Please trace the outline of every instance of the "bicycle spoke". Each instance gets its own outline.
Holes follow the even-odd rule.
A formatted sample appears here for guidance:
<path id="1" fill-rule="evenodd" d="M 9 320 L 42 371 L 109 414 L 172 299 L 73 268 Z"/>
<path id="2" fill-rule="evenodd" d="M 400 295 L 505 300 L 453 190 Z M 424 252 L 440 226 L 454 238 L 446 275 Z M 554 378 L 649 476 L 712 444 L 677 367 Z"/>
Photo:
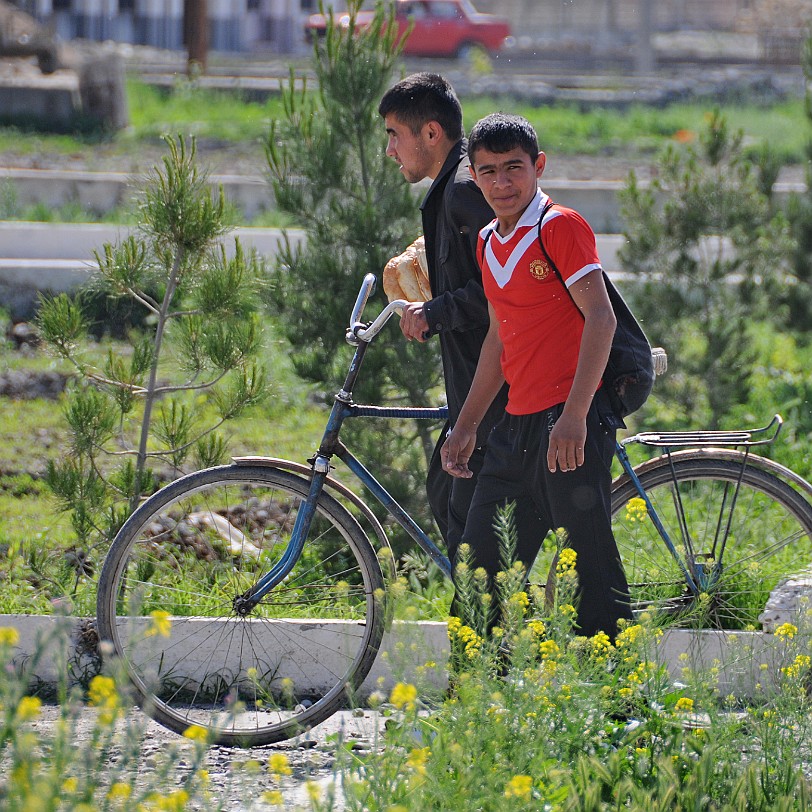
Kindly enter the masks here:
<path id="1" fill-rule="evenodd" d="M 678 551 L 675 559 L 640 506 L 634 487 L 628 482 L 613 494 L 613 527 L 629 582 L 634 606 L 652 608 L 689 624 L 704 623 L 713 628 L 755 628 L 770 592 L 781 579 L 796 573 L 804 561 L 812 560 L 811 517 L 807 504 L 787 485 L 764 471 L 732 461 L 700 457 L 647 469 L 640 481 Z M 697 596 L 690 592 L 677 558 L 692 572 L 700 588 Z"/>

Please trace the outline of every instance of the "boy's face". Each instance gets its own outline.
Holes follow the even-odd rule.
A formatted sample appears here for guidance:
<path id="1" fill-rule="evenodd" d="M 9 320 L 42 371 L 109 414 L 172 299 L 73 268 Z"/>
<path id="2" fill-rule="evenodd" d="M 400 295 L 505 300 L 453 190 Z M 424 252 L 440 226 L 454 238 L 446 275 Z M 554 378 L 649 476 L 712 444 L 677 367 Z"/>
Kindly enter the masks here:
<path id="1" fill-rule="evenodd" d="M 495 153 L 483 148 L 477 149 L 472 159 L 471 173 L 484 196 L 498 218 L 500 233 L 507 233 L 515 227 L 524 211 L 537 193 L 537 182 L 543 171 L 547 158 L 541 151 L 534 164 L 527 152 L 518 147 L 507 152 Z"/>
<path id="2" fill-rule="evenodd" d="M 388 139 L 386 155 L 398 162 L 401 172 L 409 183 L 416 183 L 427 177 L 433 177 L 431 173 L 435 163 L 433 155 L 430 150 L 431 138 L 429 124 L 424 125 L 418 133 L 413 133 L 411 128 L 399 121 L 393 113 L 385 117 L 385 126 Z"/>

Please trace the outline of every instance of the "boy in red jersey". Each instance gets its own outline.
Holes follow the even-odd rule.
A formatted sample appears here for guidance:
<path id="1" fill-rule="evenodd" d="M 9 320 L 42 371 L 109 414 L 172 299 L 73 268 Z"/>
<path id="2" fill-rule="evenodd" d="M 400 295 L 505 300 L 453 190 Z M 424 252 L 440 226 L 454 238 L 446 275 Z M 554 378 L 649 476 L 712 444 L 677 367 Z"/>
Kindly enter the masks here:
<path id="1" fill-rule="evenodd" d="M 474 566 L 485 568 L 491 581 L 500 568 L 499 541 L 493 526 L 497 510 L 508 502 L 516 503 L 517 557 L 529 572 L 547 531 L 563 526 L 577 555 L 578 591 L 577 632 L 590 636 L 602 631 L 614 639 L 619 618 L 630 618 L 628 587 L 611 528 L 610 494 L 615 432 L 623 423 L 614 416 L 601 384 L 617 322 L 605 288 L 593 231 L 577 212 L 554 204 L 537 186 L 546 162 L 531 124 L 521 117 L 497 113 L 477 122 L 469 138 L 470 171 L 497 218 L 480 231 L 478 253 L 491 323 L 470 391 L 441 453 L 446 472 L 457 477 L 470 477 L 467 463 L 475 444 L 476 430 L 490 403 L 505 381 L 509 384 L 507 413 L 490 434 L 485 461 L 476 486 L 462 541 L 471 547 Z M 556 269 L 547 260 L 540 239 Z"/>

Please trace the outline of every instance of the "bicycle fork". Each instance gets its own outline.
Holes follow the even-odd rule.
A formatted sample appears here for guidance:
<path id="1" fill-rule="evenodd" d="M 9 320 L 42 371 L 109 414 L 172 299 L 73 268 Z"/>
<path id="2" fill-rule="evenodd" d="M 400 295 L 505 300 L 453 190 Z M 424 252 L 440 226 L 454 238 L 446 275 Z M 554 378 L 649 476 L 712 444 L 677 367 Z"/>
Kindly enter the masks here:
<path id="1" fill-rule="evenodd" d="M 338 437 L 343 422 L 351 413 L 352 391 L 359 372 L 368 344 L 362 342 L 356 348 L 343 387 L 336 395 L 318 451 L 310 461 L 313 473 L 307 498 L 298 510 L 289 542 L 280 560 L 255 584 L 242 594 L 234 597 L 234 610 L 241 616 L 247 616 L 259 602 L 288 576 L 302 553 L 323 487 L 331 466 L 330 462 L 340 444 Z"/>

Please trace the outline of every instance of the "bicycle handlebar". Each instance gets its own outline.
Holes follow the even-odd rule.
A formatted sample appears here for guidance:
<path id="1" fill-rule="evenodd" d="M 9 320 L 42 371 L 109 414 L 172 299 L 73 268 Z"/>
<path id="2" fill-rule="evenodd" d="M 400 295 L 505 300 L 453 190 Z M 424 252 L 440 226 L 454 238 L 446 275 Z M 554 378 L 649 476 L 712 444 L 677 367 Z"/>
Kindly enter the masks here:
<path id="1" fill-rule="evenodd" d="M 350 317 L 350 322 L 345 335 L 347 343 L 355 347 L 362 341 L 369 343 L 381 330 L 396 311 L 405 309 L 408 305 L 407 301 L 398 299 L 389 303 L 373 322 L 364 323 L 360 320 L 369 298 L 375 290 L 376 282 L 376 276 L 370 273 L 365 276 L 360 289 Z M 665 373 L 667 369 L 667 353 L 662 347 L 653 347 L 652 354 L 655 375 L 659 376 Z"/>
<path id="2" fill-rule="evenodd" d="M 346 342 L 356 347 L 362 341 L 368 343 L 379 333 L 389 319 L 397 311 L 402 310 L 409 304 L 404 300 L 395 300 L 389 303 L 373 322 L 364 323 L 360 320 L 370 295 L 374 292 L 376 281 L 374 274 L 367 274 L 364 279 L 350 317 L 350 322 L 346 332 Z"/>

